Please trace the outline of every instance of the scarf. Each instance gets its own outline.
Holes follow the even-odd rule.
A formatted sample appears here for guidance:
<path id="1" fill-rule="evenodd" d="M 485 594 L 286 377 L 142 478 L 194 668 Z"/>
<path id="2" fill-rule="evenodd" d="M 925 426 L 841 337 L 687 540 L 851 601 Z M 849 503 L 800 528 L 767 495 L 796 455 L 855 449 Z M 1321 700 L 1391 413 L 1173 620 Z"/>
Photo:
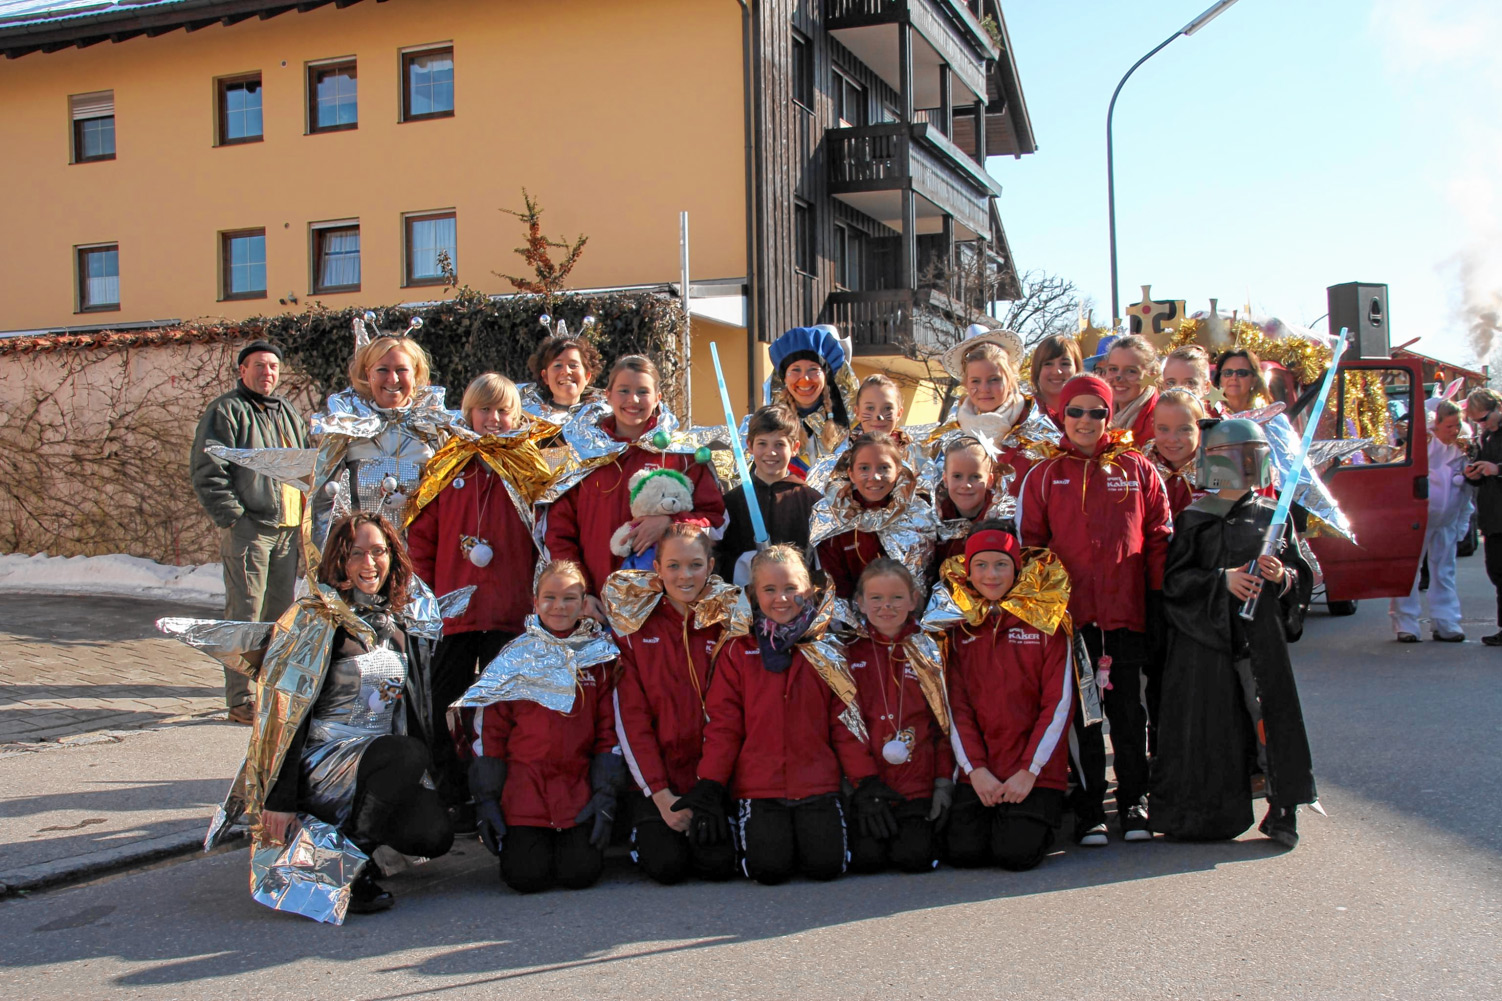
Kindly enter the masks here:
<path id="1" fill-rule="evenodd" d="M 1008 402 L 994 411 L 986 413 L 977 412 L 968 397 L 962 401 L 956 412 L 956 420 L 960 428 L 968 432 L 980 431 L 993 440 L 1001 439 L 1010 432 L 1024 413 L 1029 399 L 1019 393 Z"/>
<path id="2" fill-rule="evenodd" d="M 1130 429 L 1149 401 L 1154 398 L 1154 391 L 1150 388 L 1145 388 L 1138 397 L 1130 403 L 1115 409 L 1110 421 L 1110 427 L 1114 429 Z"/>
<path id="3" fill-rule="evenodd" d="M 806 634 L 818 610 L 818 606 L 811 602 L 803 601 L 799 614 L 786 624 L 780 624 L 763 615 L 759 610 L 755 613 L 755 624 L 754 631 L 764 666 L 770 672 L 780 674 L 787 670 L 792 661 L 796 645 Z"/>

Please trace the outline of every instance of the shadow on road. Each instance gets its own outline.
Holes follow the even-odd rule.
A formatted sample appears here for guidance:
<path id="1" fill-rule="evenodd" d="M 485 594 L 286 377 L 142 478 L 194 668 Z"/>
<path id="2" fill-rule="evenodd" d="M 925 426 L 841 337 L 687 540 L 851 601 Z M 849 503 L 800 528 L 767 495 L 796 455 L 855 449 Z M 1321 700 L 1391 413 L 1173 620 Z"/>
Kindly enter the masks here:
<path id="1" fill-rule="evenodd" d="M 35 595 L 6 593 L 0 603 L 0 631 L 20 638 L 37 639 L 59 644 L 88 647 L 106 646 L 119 641 L 162 637 L 153 624 L 158 617 L 175 616 L 218 618 L 222 616 L 223 607 L 150 599 L 69 595 Z"/>

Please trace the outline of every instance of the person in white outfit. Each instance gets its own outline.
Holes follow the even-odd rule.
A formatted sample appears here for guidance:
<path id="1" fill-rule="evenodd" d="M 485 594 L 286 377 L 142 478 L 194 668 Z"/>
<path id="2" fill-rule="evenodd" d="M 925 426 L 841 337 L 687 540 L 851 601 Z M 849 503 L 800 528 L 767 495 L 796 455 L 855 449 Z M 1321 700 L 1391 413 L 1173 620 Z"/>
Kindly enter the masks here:
<path id="1" fill-rule="evenodd" d="M 1428 526 L 1423 550 L 1428 561 L 1430 581 L 1428 590 L 1433 639 L 1445 642 L 1464 642 L 1465 638 L 1460 626 L 1461 606 L 1455 584 L 1457 544 L 1469 525 L 1472 489 L 1462 475 L 1469 461 L 1467 451 L 1458 441 L 1461 417 L 1459 407 L 1448 400 L 1438 400 L 1430 411 Z M 1417 573 L 1412 589 L 1406 597 L 1391 599 L 1390 613 L 1398 642 L 1419 642 L 1422 600 Z"/>

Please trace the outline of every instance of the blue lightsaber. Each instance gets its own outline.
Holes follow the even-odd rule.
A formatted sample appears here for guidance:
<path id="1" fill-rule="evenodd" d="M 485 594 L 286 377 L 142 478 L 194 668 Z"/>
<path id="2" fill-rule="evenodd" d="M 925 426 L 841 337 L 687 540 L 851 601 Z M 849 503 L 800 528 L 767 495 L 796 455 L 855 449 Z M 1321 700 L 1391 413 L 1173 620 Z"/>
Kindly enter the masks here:
<path id="1" fill-rule="evenodd" d="M 754 538 L 759 548 L 767 543 L 769 538 L 756 495 L 754 482 L 745 456 L 730 400 L 715 342 L 711 342 L 710 349 L 719 391 L 726 419 L 726 426 L 737 468 L 744 487 L 743 491 L 752 524 Z"/>
<path id="2" fill-rule="evenodd" d="M 1322 381 L 1319 393 L 1312 405 L 1301 441 L 1299 452 L 1292 462 L 1264 539 L 1263 555 L 1273 555 L 1280 549 L 1293 502 L 1307 467 L 1308 453 L 1321 418 L 1341 359 L 1346 349 L 1349 332 L 1344 326 L 1340 331 L 1331 361 Z M 1239 613 L 1241 618 L 1249 621 L 1254 618 L 1260 589 L 1243 603 Z M 1252 560 L 1243 572 L 1255 573 L 1257 561 Z"/>

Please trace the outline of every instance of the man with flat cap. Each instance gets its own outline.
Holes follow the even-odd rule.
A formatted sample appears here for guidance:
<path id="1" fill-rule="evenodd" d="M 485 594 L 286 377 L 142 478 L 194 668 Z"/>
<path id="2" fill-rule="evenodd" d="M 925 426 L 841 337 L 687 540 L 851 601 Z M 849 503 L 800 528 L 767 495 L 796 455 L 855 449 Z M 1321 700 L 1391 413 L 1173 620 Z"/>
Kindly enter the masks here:
<path id="1" fill-rule="evenodd" d="M 238 354 L 238 384 L 211 403 L 199 423 L 190 458 L 192 484 L 203 507 L 221 530 L 221 554 L 226 595 L 225 618 L 242 621 L 274 621 L 293 601 L 299 558 L 298 532 L 303 510 L 302 492 L 266 476 L 206 453 L 206 447 L 216 445 L 232 448 L 308 448 L 309 436 L 305 419 L 284 399 L 273 394 L 280 377 L 281 350 L 264 339 L 248 343 Z M 253 694 L 246 676 L 225 669 L 225 695 L 231 721 L 249 725 L 253 717 Z"/>

